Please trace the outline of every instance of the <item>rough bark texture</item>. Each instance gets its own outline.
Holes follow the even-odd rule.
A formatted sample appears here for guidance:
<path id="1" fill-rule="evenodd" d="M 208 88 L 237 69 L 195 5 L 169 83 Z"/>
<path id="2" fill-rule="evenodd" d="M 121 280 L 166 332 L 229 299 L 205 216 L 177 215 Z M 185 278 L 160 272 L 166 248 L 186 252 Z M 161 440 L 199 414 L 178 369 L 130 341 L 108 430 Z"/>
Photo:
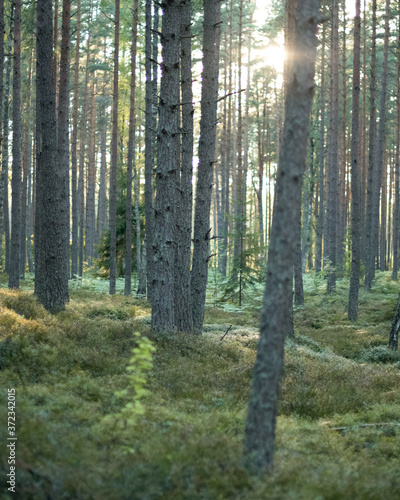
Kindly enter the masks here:
<path id="1" fill-rule="evenodd" d="M 397 350 L 398 348 L 398 339 L 400 327 L 400 293 L 399 295 L 398 302 L 395 315 L 393 320 L 391 329 L 389 337 L 389 348 L 393 350 Z"/>
<path id="2" fill-rule="evenodd" d="M 193 114 L 192 77 L 191 38 L 191 0 L 181 0 L 181 42 L 180 46 L 181 68 L 182 131 L 181 158 L 180 176 L 176 193 L 176 255 L 175 278 L 175 325 L 178 331 L 192 332 L 193 328 L 192 313 L 190 301 L 190 278 L 191 256 L 192 212 L 193 134 Z"/>
<path id="3" fill-rule="evenodd" d="M 157 188 L 155 204 L 154 233 L 154 267 L 152 301 L 152 328 L 159 332 L 173 331 L 175 323 L 174 318 L 174 299 L 175 229 L 175 195 L 180 156 L 179 123 L 180 94 L 179 89 L 179 34 L 180 24 L 180 0 L 167 0 L 162 3 L 163 14 L 162 33 L 162 74 L 161 81 L 158 138 L 158 162 L 156 174 L 156 184 Z"/>
<path id="4" fill-rule="evenodd" d="M 4 102 L 3 129 L 2 167 L 2 171 L 1 175 L 3 180 L 4 189 L 3 206 L 2 217 L 3 215 L 3 225 L 5 237 L 5 272 L 8 273 L 10 265 L 10 231 L 9 210 L 8 187 L 8 170 L 9 138 L 9 106 L 10 102 L 9 95 L 10 89 L 12 50 L 14 14 L 14 3 L 12 3 L 11 8 L 9 37 L 8 42 L 8 56 L 6 68 L 5 83 L 4 93 L 5 97 Z"/>
<path id="5" fill-rule="evenodd" d="M 89 127 L 89 145 L 88 156 L 87 179 L 86 204 L 86 217 L 85 240 L 85 259 L 90 267 L 93 265 L 95 234 L 95 196 L 96 174 L 96 156 L 95 151 L 96 129 L 96 101 L 94 81 L 91 82 L 91 97 Z"/>
<path id="6" fill-rule="evenodd" d="M 370 87 L 369 91 L 370 101 L 369 147 L 368 176 L 367 189 L 366 224 L 365 232 L 366 252 L 366 260 L 365 279 L 364 286 L 367 291 L 371 288 L 375 270 L 375 265 L 376 249 L 373 244 L 373 233 L 372 229 L 373 223 L 373 201 L 375 160 L 376 140 L 376 109 L 375 104 L 376 82 L 376 12 L 377 4 L 376 0 L 372 0 L 372 41 L 371 52 L 370 75 Z"/>
<path id="7" fill-rule="evenodd" d="M 47 310 L 54 312 L 64 309 L 68 297 L 67 262 L 64 244 L 65 238 L 65 228 L 63 216 L 65 212 L 62 201 L 65 190 L 65 179 L 63 173 L 57 166 L 57 150 L 54 75 L 52 65 L 53 54 L 52 43 L 52 0 L 37 0 L 37 69 L 36 73 L 37 105 L 36 125 L 37 137 L 37 171 L 36 186 L 35 241 L 36 272 L 35 277 L 35 291 L 39 300 Z"/>
<path id="8" fill-rule="evenodd" d="M 275 436 L 278 397 L 282 376 L 284 341 L 292 286 L 293 250 L 295 236 L 296 218 L 301 205 L 301 182 L 305 167 L 306 149 L 308 138 L 308 129 L 314 86 L 314 75 L 316 34 L 319 5 L 318 0 L 299 0 L 296 19 L 296 38 L 295 45 L 297 53 L 292 65 L 285 102 L 285 117 L 279 165 L 277 175 L 275 203 L 268 257 L 268 270 L 261 318 L 260 335 L 245 431 L 244 450 L 247 461 L 257 472 L 262 473 L 272 465 Z"/>
<path id="9" fill-rule="evenodd" d="M 148 300 L 152 303 L 152 297 L 154 274 L 154 251 L 153 247 L 154 231 L 153 190 L 153 172 L 154 150 L 153 111 L 153 90 L 151 68 L 151 58 L 152 40 L 151 35 L 152 31 L 151 16 L 151 0 L 146 0 L 145 9 L 146 24 L 145 37 L 145 52 L 146 56 L 145 63 L 145 72 L 146 76 L 145 91 L 145 209 L 146 249 L 147 291 Z"/>
<path id="10" fill-rule="evenodd" d="M 22 134 L 21 125 L 21 0 L 14 0 L 14 13 L 15 17 L 14 24 L 14 42 L 13 65 L 13 132 L 12 155 L 13 159 L 12 164 L 12 203 L 11 248 L 8 288 L 19 288 L 20 266 L 21 232 L 21 202 L 22 186 L 21 153 Z"/>
<path id="11" fill-rule="evenodd" d="M 100 177 L 98 201 L 98 214 L 97 218 L 96 241 L 99 242 L 106 227 L 107 223 L 107 166 L 106 157 L 107 147 L 106 143 L 107 137 L 107 118 L 105 106 L 104 104 L 100 109 L 100 118 L 99 122 L 101 130 L 100 133 Z"/>
<path id="12" fill-rule="evenodd" d="M 348 309 L 348 316 L 350 320 L 356 321 L 358 316 L 358 301 L 361 253 L 361 204 L 359 170 L 359 106 L 360 84 L 360 33 L 361 29 L 360 6 L 360 0 L 356 0 L 356 14 L 354 20 L 354 38 L 353 61 L 352 129 L 351 156 L 351 168 L 352 218 L 352 257 Z"/>
<path id="13" fill-rule="evenodd" d="M 372 248 L 374 256 L 378 256 L 379 242 L 379 218 L 380 196 L 382 181 L 384 158 L 385 132 L 386 120 L 386 102 L 387 88 L 388 66 L 389 37 L 390 31 L 389 20 L 390 22 L 390 0 L 386 0 L 385 11 L 385 31 L 384 38 L 383 65 L 380 83 L 381 89 L 379 107 L 379 120 L 375 159 L 374 160 L 372 200 L 372 211 L 371 232 Z M 375 275 L 375 267 L 370 259 L 370 273 L 369 277 L 373 279 Z M 384 226 L 385 224 L 383 217 L 387 216 L 382 212 L 382 222 Z M 385 194 L 383 189 L 382 196 Z M 383 261 L 384 259 L 384 251 L 383 253 Z"/>
<path id="14" fill-rule="evenodd" d="M 119 20 L 120 12 L 120 0 L 116 0 L 115 9 L 115 23 L 114 46 L 114 64 L 113 87 L 112 125 L 111 157 L 110 180 L 109 209 L 110 245 L 110 281 L 109 294 L 116 294 L 117 263 L 116 240 L 117 203 L 117 166 L 118 144 L 118 75 L 119 43 L 119 34 L 120 24 Z"/>
<path id="15" fill-rule="evenodd" d="M 333 0 L 332 5 L 332 26 L 331 49 L 331 76 L 330 115 L 329 154 L 328 177 L 327 223 L 326 233 L 327 235 L 327 256 L 331 267 L 328 274 L 327 287 L 328 293 L 333 292 L 336 287 L 336 249 L 337 225 L 338 219 L 337 215 L 338 201 L 338 122 L 339 105 L 338 107 L 339 75 L 338 46 L 338 0 Z"/>
<path id="16" fill-rule="evenodd" d="M 131 47 L 131 59 L 130 106 L 129 129 L 127 169 L 127 184 L 126 207 L 126 246 L 125 269 L 125 287 L 124 291 L 125 295 L 131 295 L 132 250 L 132 172 L 135 171 L 135 204 L 136 226 L 136 258 L 139 277 L 143 280 L 141 257 L 140 219 L 139 213 L 137 175 L 135 156 L 136 143 L 135 138 L 135 129 L 136 125 L 135 112 L 136 71 L 137 32 L 138 1 L 135 0 L 133 11 L 132 38 Z"/>
<path id="17" fill-rule="evenodd" d="M 191 293 L 194 333 L 202 334 L 204 318 L 208 265 L 210 257 L 210 213 L 216 133 L 219 61 L 219 30 L 220 4 L 219 0 L 204 0 L 203 68 L 202 83 L 200 132 L 198 177 L 196 191 L 196 200 L 194 224 L 194 243 L 191 282 Z"/>
<path id="18" fill-rule="evenodd" d="M 322 28 L 321 55 L 321 75 L 320 98 L 320 106 L 321 110 L 320 119 L 319 148 L 319 156 L 318 154 L 319 168 L 318 188 L 319 200 L 316 227 L 316 239 L 315 262 L 315 270 L 318 274 L 322 268 L 322 247 L 324 228 L 325 206 L 324 164 L 325 156 L 325 51 L 326 29 L 326 23 L 323 23 Z M 322 15 L 324 15 L 324 11 L 323 9 Z"/>
<path id="19" fill-rule="evenodd" d="M 393 262 L 392 279 L 397 281 L 399 263 L 398 261 L 399 239 L 400 213 L 400 192 L 399 194 L 400 186 L 400 51 L 397 51 L 397 77 L 396 100 L 396 117 L 397 121 L 396 126 L 396 148 L 395 171 L 395 197 L 393 215 Z M 400 23 L 399 21 L 398 36 L 398 46 L 400 46 Z"/>
<path id="20" fill-rule="evenodd" d="M 71 178 L 72 210 L 72 237 L 71 260 L 71 276 L 74 280 L 78 275 L 78 216 L 79 212 L 78 203 L 77 180 L 77 145 L 78 123 L 79 79 L 80 44 L 81 9 L 81 0 L 77 0 L 76 42 L 74 76 L 74 87 L 72 127 L 71 146 Z"/>
<path id="21" fill-rule="evenodd" d="M 61 194 L 60 205 L 60 210 L 62 219 L 61 223 L 63 226 L 63 249 L 65 253 L 65 259 L 68 266 L 64 270 L 66 273 L 65 279 L 69 280 L 69 252 L 70 222 L 69 183 L 69 64 L 70 32 L 71 0 L 63 0 L 61 53 L 60 60 L 60 79 L 59 81 L 57 135 L 58 147 L 58 162 L 63 184 L 63 190 Z"/>

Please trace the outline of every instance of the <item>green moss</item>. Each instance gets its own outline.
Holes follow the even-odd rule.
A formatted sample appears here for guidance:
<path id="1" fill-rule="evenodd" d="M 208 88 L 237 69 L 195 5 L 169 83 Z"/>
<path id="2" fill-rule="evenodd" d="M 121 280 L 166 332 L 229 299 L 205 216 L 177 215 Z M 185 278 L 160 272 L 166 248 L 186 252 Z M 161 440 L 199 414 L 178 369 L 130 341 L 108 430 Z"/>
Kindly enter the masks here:
<path id="1" fill-rule="evenodd" d="M 18 411 L 18 485 L 20 498 L 36 500 L 51 498 L 112 500 L 127 499 L 252 499 L 308 499 L 357 500 L 395 498 L 400 488 L 399 464 L 400 454 L 400 372 L 394 358 L 387 359 L 386 343 L 397 300 L 396 284 L 392 284 L 385 274 L 378 274 L 373 292 L 360 294 L 360 320 L 353 325 L 346 318 L 347 282 L 339 282 L 337 292 L 330 298 L 323 294 L 323 281 L 306 279 L 306 304 L 295 312 L 296 340 L 287 342 L 283 384 L 280 401 L 274 471 L 265 478 L 257 479 L 247 475 L 241 464 L 243 434 L 258 336 L 258 311 L 249 309 L 244 312 L 207 308 L 203 337 L 183 335 L 165 336 L 152 333 L 149 326 L 149 307 L 145 301 L 121 295 L 110 296 L 104 293 L 104 284 L 94 280 L 71 291 L 71 301 L 65 310 L 53 317 L 43 310 L 30 292 L 0 292 L 0 385 L 16 387 Z M 129 376 L 126 370 L 135 342 L 135 330 L 149 337 L 156 347 L 152 369 L 147 378 L 148 393 L 142 401 L 146 413 L 132 426 L 104 426 L 104 418 L 118 413 L 126 402 L 117 394 L 129 385 Z M 6 397 L 4 391 L 0 393 L 0 420 L 5 421 Z M 231 329 L 224 339 L 220 340 L 230 325 Z M 367 427 L 362 424 L 386 424 Z M 4 461 L 0 468 L 7 471 Z"/>

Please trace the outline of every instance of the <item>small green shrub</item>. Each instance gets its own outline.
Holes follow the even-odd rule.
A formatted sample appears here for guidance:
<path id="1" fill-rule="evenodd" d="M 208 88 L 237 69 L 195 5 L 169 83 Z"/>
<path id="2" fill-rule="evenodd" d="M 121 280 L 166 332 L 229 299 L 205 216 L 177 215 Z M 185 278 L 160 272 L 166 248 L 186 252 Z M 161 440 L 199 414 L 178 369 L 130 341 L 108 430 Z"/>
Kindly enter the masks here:
<path id="1" fill-rule="evenodd" d="M 394 351 L 384 346 L 377 346 L 366 349 L 362 349 L 357 356 L 357 360 L 361 363 L 393 363 L 400 362 L 400 354 L 398 351 Z"/>

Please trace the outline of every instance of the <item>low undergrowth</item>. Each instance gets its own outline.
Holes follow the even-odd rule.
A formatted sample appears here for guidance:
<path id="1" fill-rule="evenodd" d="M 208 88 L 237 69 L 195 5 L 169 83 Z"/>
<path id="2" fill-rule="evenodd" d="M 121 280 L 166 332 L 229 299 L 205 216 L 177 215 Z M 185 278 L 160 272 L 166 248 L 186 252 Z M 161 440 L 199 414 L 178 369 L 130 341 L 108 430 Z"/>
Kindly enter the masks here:
<path id="1" fill-rule="evenodd" d="M 243 432 L 258 336 L 256 310 L 246 309 L 244 313 L 212 307 L 207 308 L 204 334 L 201 338 L 180 334 L 174 336 L 156 335 L 150 330 L 149 319 L 150 310 L 145 300 L 104 293 L 104 285 L 74 286 L 71 292 L 71 301 L 64 312 L 51 316 L 39 305 L 28 286 L 21 292 L 0 290 L 0 420 L 6 422 L 6 388 L 15 387 L 17 396 L 17 498 L 29 500 L 210 499 L 331 499 L 378 499 L 395 498 L 400 488 L 400 358 L 384 348 L 398 297 L 396 288 L 381 274 L 373 291 L 360 293 L 360 320 L 352 325 L 346 318 L 346 287 L 340 282 L 335 296 L 327 297 L 312 290 L 320 285 L 315 279 L 306 284 L 306 305 L 295 312 L 297 339 L 287 342 L 274 471 L 262 480 L 249 477 L 241 465 Z M 137 412 L 131 422 L 122 416 L 132 372 L 126 371 L 134 349 L 145 335 L 155 348 L 152 370 L 145 375 L 147 392 L 140 401 L 146 413 Z M 3 472 L 8 473 L 7 454 L 1 453 L 0 465 Z M 9 498 L 3 482 L 0 498 Z M 6 442 L 5 426 L 1 424 L 2 442 Z"/>

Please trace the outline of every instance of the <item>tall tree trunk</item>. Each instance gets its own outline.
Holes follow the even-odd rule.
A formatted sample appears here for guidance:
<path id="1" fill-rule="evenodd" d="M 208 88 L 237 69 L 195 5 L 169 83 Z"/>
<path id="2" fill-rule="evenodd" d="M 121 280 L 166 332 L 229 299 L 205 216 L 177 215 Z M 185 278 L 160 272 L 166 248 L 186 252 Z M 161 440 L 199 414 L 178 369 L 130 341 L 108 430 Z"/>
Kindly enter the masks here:
<path id="1" fill-rule="evenodd" d="M 21 180 L 21 142 L 22 137 L 21 126 L 21 0 L 14 0 L 15 11 L 14 32 L 13 74 L 13 135 L 12 154 L 13 158 L 12 169 L 12 209 L 11 246 L 9 279 L 8 288 L 19 288 L 20 270 L 21 228 L 21 194 L 22 189 Z"/>
<path id="2" fill-rule="evenodd" d="M 31 122 L 30 118 L 31 96 L 32 61 L 33 57 L 32 52 L 29 61 L 26 111 L 25 109 L 26 117 L 26 121 L 24 129 L 23 149 L 22 160 L 22 167 L 23 177 L 21 203 L 21 229 L 20 252 L 20 275 L 22 279 L 25 279 L 25 268 L 27 253 L 27 220 L 28 182 L 28 178 L 30 174 L 30 156 L 31 150 L 30 137 L 31 139 L 30 132 Z"/>
<path id="3" fill-rule="evenodd" d="M 78 275 L 82 277 L 83 275 L 84 247 L 84 230 L 85 220 L 84 216 L 85 198 L 85 168 L 86 134 L 89 93 L 88 85 L 89 73 L 89 61 L 91 38 L 90 30 L 87 39 L 85 73 L 83 93 L 83 100 L 81 120 L 80 140 L 79 159 L 79 173 L 77 194 L 78 206 L 78 233 L 79 237 L 78 242 Z M 91 18 L 91 12 L 89 12 L 89 23 Z"/>
<path id="4" fill-rule="evenodd" d="M 126 248 L 125 271 L 125 295 L 131 295 L 132 244 L 132 170 L 134 173 L 135 209 L 136 225 L 136 254 L 137 268 L 139 280 L 138 289 L 138 294 L 146 294 L 146 285 L 143 272 L 141 249 L 140 221 L 139 204 L 139 194 L 135 156 L 136 145 L 135 134 L 136 125 L 135 108 L 136 76 L 137 29 L 138 15 L 138 0 L 135 0 L 133 12 L 131 55 L 130 111 L 129 126 L 128 156 L 127 167 L 127 186 L 126 209 Z"/>
<path id="5" fill-rule="evenodd" d="M 220 4 L 219 0 L 204 0 L 203 64 L 202 83 L 200 132 L 198 177 L 196 191 L 196 200 L 194 224 L 194 243 L 191 282 L 191 294 L 193 317 L 193 324 L 195 333 L 202 335 L 204 318 L 208 265 L 210 257 L 210 213 L 216 134 L 219 61 L 219 32 Z"/>
<path id="6" fill-rule="evenodd" d="M 193 151 L 193 110 L 192 79 L 191 34 L 191 0 L 181 0 L 181 24 L 180 28 L 181 38 L 180 52 L 181 62 L 181 76 L 182 122 L 181 161 L 180 178 L 177 183 L 178 187 L 175 194 L 176 200 L 176 256 L 175 279 L 175 299 L 174 303 L 175 313 L 175 325 L 178 331 L 192 332 L 193 328 L 192 313 L 190 298 L 191 237 L 192 233 L 192 197 Z"/>
<path id="7" fill-rule="evenodd" d="M 352 257 L 348 309 L 348 316 L 349 320 L 356 321 L 358 316 L 358 301 L 361 253 L 361 201 L 359 167 L 359 105 L 360 83 L 360 33 L 361 29 L 360 6 L 360 0 L 356 0 L 356 7 L 354 21 L 354 47 L 353 52 L 352 113 L 352 128 L 351 159 L 352 219 Z"/>
<path id="8" fill-rule="evenodd" d="M 376 248 L 373 239 L 373 223 L 374 221 L 373 210 L 375 166 L 376 142 L 376 109 L 375 104 L 376 82 L 376 14 L 377 4 L 376 0 L 372 0 L 372 38 L 370 80 L 370 115 L 369 138 L 369 153 L 368 170 L 367 193 L 366 222 L 365 238 L 366 244 L 366 258 L 365 281 L 364 286 L 367 291 L 372 287 L 372 281 L 374 277 L 375 269 Z"/>
<path id="9" fill-rule="evenodd" d="M 338 183 L 338 96 L 339 72 L 338 49 L 338 0 L 333 0 L 332 7 L 332 28 L 331 51 L 331 84 L 330 107 L 330 127 L 328 185 L 327 222 L 327 255 L 331 267 L 328 274 L 327 290 L 330 294 L 336 287 L 336 251 L 338 199 L 337 187 Z"/>
<path id="10" fill-rule="evenodd" d="M 152 31 L 151 10 L 151 0 L 146 0 L 145 7 L 146 24 L 145 37 L 145 71 L 146 75 L 145 94 L 145 193 L 146 238 L 146 249 L 147 291 L 147 295 L 150 302 L 152 302 L 154 279 L 154 250 L 153 246 L 154 234 L 153 189 L 153 172 L 154 150 L 153 108 L 153 90 L 151 68 L 152 68 L 151 61 L 152 40 L 151 35 Z"/>
<path id="11" fill-rule="evenodd" d="M 379 120 L 376 152 L 374 164 L 373 189 L 372 194 L 372 219 L 371 236 L 373 247 L 375 250 L 375 255 L 378 255 L 379 243 L 379 218 L 380 196 L 382 181 L 384 159 L 384 155 L 386 116 L 386 103 L 387 87 L 388 65 L 388 56 L 390 28 L 389 24 L 390 18 L 390 0 L 386 0 L 385 11 L 385 30 L 384 39 L 383 66 L 381 80 L 381 90 L 379 108 Z M 381 222 L 384 227 L 384 231 L 386 230 L 384 218 L 386 214 L 382 214 Z M 386 196 L 385 189 L 382 189 L 382 196 Z M 372 278 L 374 277 L 375 269 L 374 265 L 372 271 L 373 271 Z M 386 164 L 384 169 L 387 169 Z"/>
<path id="12" fill-rule="evenodd" d="M 397 280 L 399 264 L 398 258 L 399 244 L 400 209 L 400 152 L 400 51 L 397 51 L 397 75 L 396 98 L 396 148 L 395 171 L 395 196 L 393 216 L 393 260 L 392 279 Z M 400 14 L 399 12 L 398 33 L 398 46 L 400 46 Z"/>
<path id="13" fill-rule="evenodd" d="M 118 144 L 118 92 L 119 40 L 120 20 L 119 22 L 120 12 L 120 0 L 116 0 L 115 7 L 115 21 L 114 44 L 114 62 L 113 85 L 112 125 L 111 158 L 110 181 L 109 208 L 110 242 L 110 281 L 109 294 L 116 294 L 117 262 L 116 235 L 117 209 L 117 166 Z"/>
<path id="14" fill-rule="evenodd" d="M 96 241 L 99 242 L 106 227 L 107 221 L 107 183 L 106 179 L 107 173 L 107 164 L 106 157 L 107 147 L 106 143 L 107 137 L 107 123 L 106 106 L 102 105 L 100 109 L 100 177 L 98 201 L 97 229 L 96 232 Z"/>
<path id="15" fill-rule="evenodd" d="M 174 271 L 176 242 L 175 237 L 176 211 L 175 203 L 177 175 L 180 161 L 179 118 L 180 89 L 179 60 L 179 39 L 178 35 L 180 27 L 180 0 L 171 0 L 163 3 L 162 42 L 162 73 L 160 93 L 160 101 L 158 143 L 158 162 L 156 174 L 156 184 L 157 188 L 155 204 L 154 235 L 154 267 L 152 299 L 152 328 L 159 332 L 173 331 L 175 323 L 174 312 Z"/>
<path id="16" fill-rule="evenodd" d="M 78 225 L 79 209 L 77 183 L 77 147 L 78 125 L 79 82 L 80 43 L 81 15 L 81 0 L 77 0 L 76 42 L 74 76 L 74 87 L 73 108 L 71 146 L 71 183 L 72 205 L 72 237 L 71 260 L 71 276 L 74 280 L 78 275 Z"/>
<path id="17" fill-rule="evenodd" d="M 268 258 L 268 270 L 261 317 L 260 338 L 258 347 L 246 424 L 244 444 L 245 456 L 251 467 L 261 474 L 272 466 L 276 424 L 278 396 L 282 377 L 284 343 L 289 303 L 291 299 L 294 245 L 296 230 L 296 218 L 301 207 L 301 181 L 305 166 L 309 119 L 312 101 L 314 82 L 315 44 L 319 5 L 318 0 L 298 0 L 295 47 L 298 54 L 293 62 L 286 92 L 284 129 L 277 176 L 274 212 Z"/>
<path id="18" fill-rule="evenodd" d="M 8 56 L 6 68 L 4 95 L 3 137 L 2 160 L 2 175 L 4 188 L 3 207 L 3 220 L 5 239 L 5 272 L 8 273 L 10 266 L 10 224 L 9 215 L 8 178 L 9 166 L 8 168 L 9 157 L 9 112 L 10 98 L 9 100 L 10 89 L 12 49 L 14 22 L 14 2 L 11 3 L 10 24 L 8 43 Z"/>
<path id="19" fill-rule="evenodd" d="M 387 168 L 386 153 L 384 152 L 384 156 L 382 162 L 383 164 L 381 182 L 382 190 L 381 203 L 381 215 L 380 238 L 380 245 L 379 243 L 380 255 L 379 261 L 380 267 L 380 271 L 384 272 L 386 268 L 386 252 L 387 246 L 386 242 L 387 222 Z"/>
<path id="20" fill-rule="evenodd" d="M 87 180 L 86 203 L 86 218 L 85 241 L 85 259 L 89 266 L 93 266 L 95 235 L 95 196 L 96 174 L 96 154 L 95 150 L 96 138 L 96 100 L 94 80 L 93 78 L 91 85 L 91 101 L 90 108 L 89 131 L 89 142 L 88 159 Z"/>
<path id="21" fill-rule="evenodd" d="M 55 85 L 52 64 L 53 55 L 52 40 L 52 0 L 37 0 L 37 57 L 36 86 L 37 96 L 36 100 L 37 164 L 36 196 L 37 196 L 35 219 L 35 262 L 36 266 L 35 283 L 35 291 L 39 300 L 47 310 L 54 312 L 64 309 L 68 296 L 67 261 L 64 242 L 65 238 L 65 201 L 63 197 L 65 193 L 65 179 L 64 174 L 58 166 L 57 157 L 57 138 L 55 104 Z"/>
<path id="22" fill-rule="evenodd" d="M 69 191 L 69 68 L 70 34 L 71 0 L 63 0 L 61 53 L 60 60 L 60 73 L 58 103 L 58 121 L 57 125 L 58 157 L 59 167 L 62 178 L 63 186 L 62 197 L 60 201 L 60 208 L 62 219 L 60 222 L 63 226 L 63 249 L 65 253 L 66 269 L 63 269 L 66 274 L 64 278 L 68 283 L 69 275 L 69 251 L 70 229 L 70 214 Z"/>

